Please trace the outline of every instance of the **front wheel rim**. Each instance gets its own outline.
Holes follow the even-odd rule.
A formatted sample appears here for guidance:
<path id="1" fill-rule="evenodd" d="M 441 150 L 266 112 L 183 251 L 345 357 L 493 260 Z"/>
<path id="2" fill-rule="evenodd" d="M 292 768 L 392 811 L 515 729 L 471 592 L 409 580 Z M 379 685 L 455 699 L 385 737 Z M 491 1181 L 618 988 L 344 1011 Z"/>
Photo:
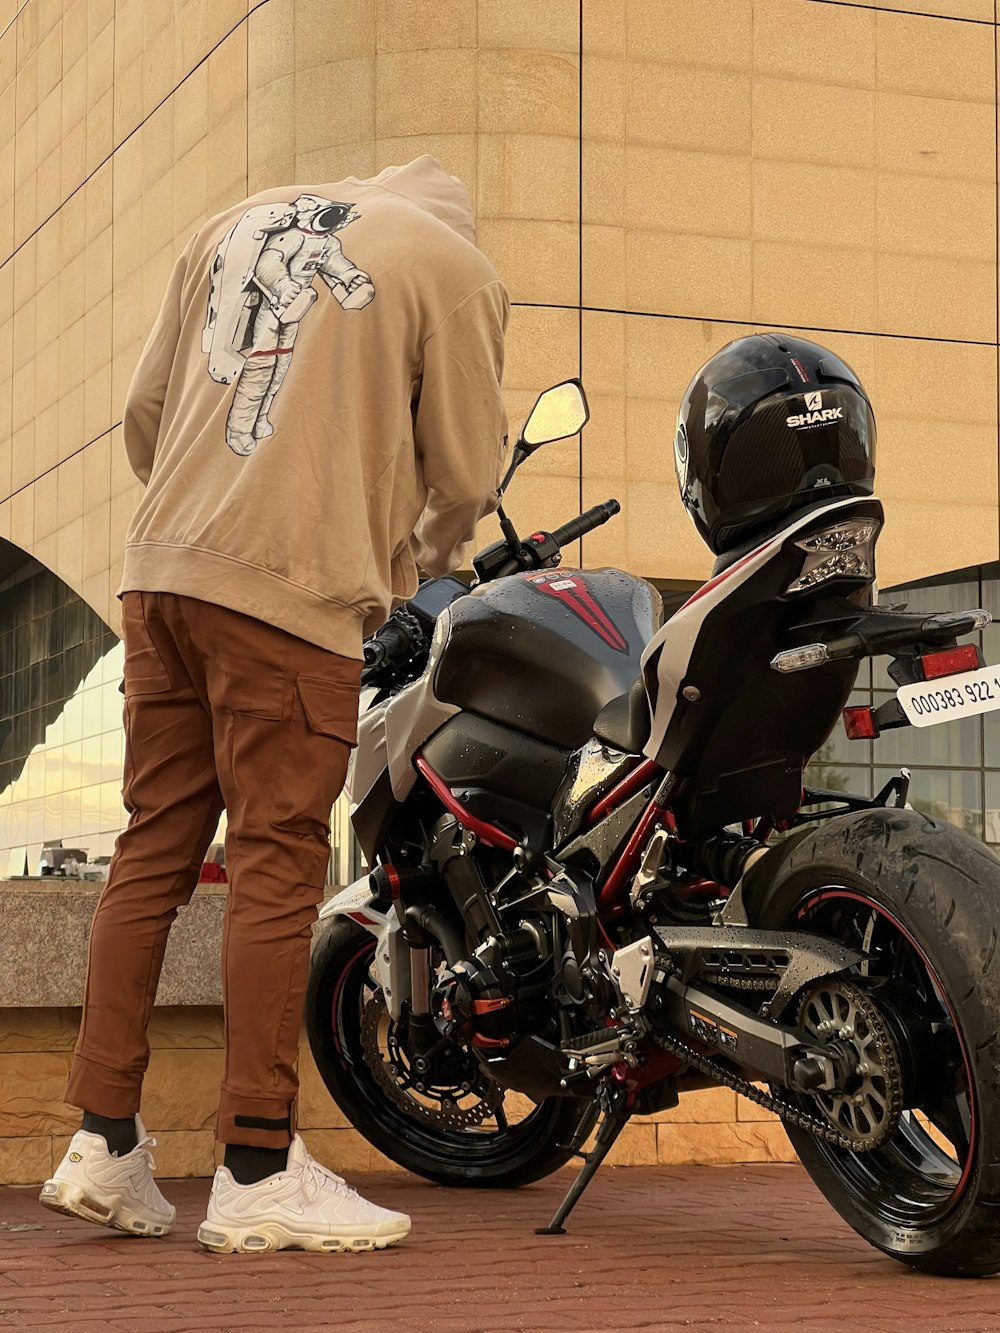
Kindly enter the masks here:
<path id="1" fill-rule="evenodd" d="M 445 1171 L 466 1170 L 511 1169 L 535 1151 L 559 1113 L 558 1098 L 539 1103 L 520 1121 L 508 1116 L 502 1105 L 494 1118 L 494 1128 L 441 1131 L 427 1127 L 388 1100 L 368 1067 L 360 1039 L 360 1004 L 365 990 L 374 993 L 379 984 L 370 974 L 375 945 L 374 939 L 361 944 L 337 977 L 331 1001 L 331 1034 L 338 1063 L 349 1070 L 353 1087 L 367 1112 L 394 1141 L 404 1140 L 409 1148 L 429 1158 L 435 1167 Z"/>

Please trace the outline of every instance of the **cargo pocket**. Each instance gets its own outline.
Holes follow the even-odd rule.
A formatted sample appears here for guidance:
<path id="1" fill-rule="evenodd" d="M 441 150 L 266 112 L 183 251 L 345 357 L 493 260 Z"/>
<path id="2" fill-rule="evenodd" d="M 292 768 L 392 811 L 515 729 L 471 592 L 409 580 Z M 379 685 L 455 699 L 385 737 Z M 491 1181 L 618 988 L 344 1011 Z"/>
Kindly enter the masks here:
<path id="1" fill-rule="evenodd" d="M 351 687 L 324 677 L 299 676 L 296 685 L 297 691 L 310 730 L 316 734 L 341 740 L 351 747 L 357 745 L 358 713 L 358 692 Z"/>
<path id="2" fill-rule="evenodd" d="M 123 723 L 126 740 L 121 793 L 123 805 L 130 817 L 135 813 L 136 805 L 134 798 L 135 769 L 132 732 L 135 712 L 144 697 L 160 695 L 169 691 L 173 684 L 168 668 L 161 659 L 147 625 L 141 592 L 125 593 L 122 602 L 122 622 L 125 652 L 123 678 L 118 690 L 124 695 L 123 710 Z"/>
<path id="3" fill-rule="evenodd" d="M 239 657 L 223 652 L 218 654 L 210 686 L 210 693 L 213 703 L 231 712 L 262 720 L 277 721 L 283 716 L 285 706 L 286 666 L 282 660 L 256 660 L 250 657 Z"/>
<path id="4" fill-rule="evenodd" d="M 273 788 L 269 823 L 276 829 L 296 835 L 311 847 L 311 852 L 304 845 L 303 852 L 310 857 L 310 869 L 314 874 L 318 867 L 312 865 L 312 856 L 320 859 L 324 869 L 328 851 L 329 823 L 332 807 L 344 784 L 350 751 L 357 741 L 358 703 L 359 693 L 353 669 L 351 679 L 342 681 L 320 676 L 298 676 L 295 685 L 295 704 L 282 759 Z"/>
<path id="5" fill-rule="evenodd" d="M 141 594 L 132 593 L 125 596 L 122 602 L 122 621 L 125 647 L 124 676 L 120 690 L 127 697 L 165 692 L 171 688 L 171 677 L 156 648 L 147 626 L 143 609 Z"/>

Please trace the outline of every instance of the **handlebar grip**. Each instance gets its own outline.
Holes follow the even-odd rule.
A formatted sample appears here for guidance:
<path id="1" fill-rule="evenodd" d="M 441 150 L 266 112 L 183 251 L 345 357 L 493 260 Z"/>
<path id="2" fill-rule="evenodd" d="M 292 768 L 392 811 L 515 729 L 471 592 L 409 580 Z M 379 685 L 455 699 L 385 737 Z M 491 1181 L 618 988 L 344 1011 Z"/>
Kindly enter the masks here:
<path id="1" fill-rule="evenodd" d="M 370 639 L 363 644 L 364 661 L 367 666 L 380 666 L 387 661 L 407 654 L 412 647 L 410 638 L 405 629 L 390 620 Z"/>
<path id="2" fill-rule="evenodd" d="M 620 512 L 621 507 L 617 499 L 611 499 L 603 504 L 597 505 L 553 531 L 551 535 L 557 545 L 561 547 L 579 539 Z"/>

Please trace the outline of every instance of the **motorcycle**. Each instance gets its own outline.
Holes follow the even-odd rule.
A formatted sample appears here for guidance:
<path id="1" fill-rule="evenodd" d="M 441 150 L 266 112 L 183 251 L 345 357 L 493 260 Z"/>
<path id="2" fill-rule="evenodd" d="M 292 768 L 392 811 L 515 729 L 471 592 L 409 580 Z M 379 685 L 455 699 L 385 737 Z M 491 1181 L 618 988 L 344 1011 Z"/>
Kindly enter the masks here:
<path id="1" fill-rule="evenodd" d="M 475 557 L 473 588 L 453 576 L 427 582 L 365 646 L 363 708 L 349 782 L 354 830 L 372 872 L 325 903 L 306 1004 L 309 1040 L 322 1079 L 347 1118 L 382 1154 L 439 1184 L 511 1187 L 540 1179 L 580 1154 L 584 1164 L 545 1233 L 557 1233 L 629 1118 L 674 1106 L 683 1090 L 714 1085 L 733 1089 L 779 1117 L 805 1169 L 834 1208 L 869 1243 L 911 1267 L 952 1276 L 1000 1271 L 1000 862 L 970 835 L 909 808 L 905 768 L 874 798 L 803 787 L 803 770 L 843 713 L 849 736 L 869 738 L 894 727 L 932 725 L 1000 707 L 1000 669 L 986 666 L 976 643 L 958 643 L 990 621 L 987 612 L 919 614 L 874 600 L 876 543 L 884 520 L 879 500 L 871 497 L 817 501 L 718 562 L 712 576 L 668 620 L 651 585 L 616 569 L 562 569 L 562 550 L 619 512 L 614 500 L 523 541 L 500 505 L 501 538 Z M 589 412 L 578 380 L 543 392 L 520 434 L 501 492 L 535 448 L 580 430 Z M 846 707 L 860 662 L 887 654 L 897 693 L 879 707 Z"/>

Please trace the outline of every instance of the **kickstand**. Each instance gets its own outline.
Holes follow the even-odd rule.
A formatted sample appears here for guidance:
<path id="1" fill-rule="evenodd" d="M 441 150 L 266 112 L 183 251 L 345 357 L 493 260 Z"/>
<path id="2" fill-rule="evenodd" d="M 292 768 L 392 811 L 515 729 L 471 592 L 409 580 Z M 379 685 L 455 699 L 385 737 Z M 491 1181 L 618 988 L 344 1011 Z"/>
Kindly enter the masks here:
<path id="1" fill-rule="evenodd" d="M 547 1227 L 535 1229 L 537 1235 L 558 1235 L 565 1234 L 564 1222 L 586 1189 L 631 1116 L 631 1112 L 627 1106 L 628 1092 L 622 1087 L 608 1093 L 601 1122 L 597 1132 L 594 1147 L 588 1154 L 583 1154 L 584 1165 L 570 1187 L 550 1223 Z"/>

